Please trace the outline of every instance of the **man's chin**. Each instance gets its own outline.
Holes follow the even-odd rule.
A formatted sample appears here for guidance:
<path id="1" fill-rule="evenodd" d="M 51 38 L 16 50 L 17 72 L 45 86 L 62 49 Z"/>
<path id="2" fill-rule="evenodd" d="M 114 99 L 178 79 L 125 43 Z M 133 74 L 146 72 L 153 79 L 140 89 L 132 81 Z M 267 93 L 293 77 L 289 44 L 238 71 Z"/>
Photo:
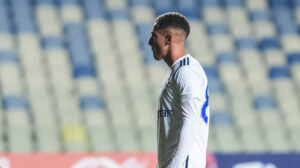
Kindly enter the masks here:
<path id="1" fill-rule="evenodd" d="M 162 59 L 161 57 L 154 55 L 154 59 L 158 61 Z"/>

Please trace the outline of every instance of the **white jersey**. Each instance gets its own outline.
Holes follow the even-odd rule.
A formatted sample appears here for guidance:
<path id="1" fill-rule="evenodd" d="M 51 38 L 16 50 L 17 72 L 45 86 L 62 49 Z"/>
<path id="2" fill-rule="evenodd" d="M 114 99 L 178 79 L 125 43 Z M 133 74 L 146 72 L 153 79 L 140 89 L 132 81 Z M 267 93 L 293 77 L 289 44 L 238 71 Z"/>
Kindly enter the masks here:
<path id="1" fill-rule="evenodd" d="M 205 168 L 206 160 L 206 153 L 209 128 L 209 117 L 208 94 L 208 88 L 206 75 L 202 67 L 198 62 L 198 61 L 189 55 L 182 57 L 174 62 L 163 84 L 159 99 L 158 122 L 158 163 L 157 168 Z"/>

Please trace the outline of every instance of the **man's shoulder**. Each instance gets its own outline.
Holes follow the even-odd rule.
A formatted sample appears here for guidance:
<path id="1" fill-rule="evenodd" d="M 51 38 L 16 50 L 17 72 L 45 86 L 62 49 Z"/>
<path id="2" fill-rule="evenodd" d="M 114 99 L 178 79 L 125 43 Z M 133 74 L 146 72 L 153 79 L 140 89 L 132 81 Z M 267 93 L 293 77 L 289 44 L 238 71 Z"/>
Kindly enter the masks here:
<path id="1" fill-rule="evenodd" d="M 178 67 L 173 73 L 172 77 L 173 81 L 176 85 L 177 86 L 183 86 L 200 87 L 206 84 L 207 82 L 207 78 L 201 65 L 197 60 L 192 57 L 188 56 L 190 57 L 186 57 L 180 61 L 182 61 L 182 65 L 180 67 L 180 62 Z M 185 63 L 184 65 L 184 61 L 185 59 Z"/>
<path id="2" fill-rule="evenodd" d="M 189 56 L 190 57 L 186 57 L 181 60 L 180 60 L 178 68 L 175 70 L 173 76 L 175 79 L 180 78 L 184 76 L 190 76 L 198 78 L 202 78 L 204 76 L 202 75 L 206 76 L 203 73 L 203 69 L 199 62 L 195 59 L 193 57 Z"/>
<path id="3" fill-rule="evenodd" d="M 201 86 L 203 82 L 204 83 L 206 79 L 205 76 L 202 75 L 202 73 L 200 73 L 200 71 L 194 69 L 194 68 L 186 66 L 186 67 L 179 68 L 175 74 L 174 73 L 173 80 L 176 84 L 176 85 L 183 86 L 191 86 L 196 85 Z"/>

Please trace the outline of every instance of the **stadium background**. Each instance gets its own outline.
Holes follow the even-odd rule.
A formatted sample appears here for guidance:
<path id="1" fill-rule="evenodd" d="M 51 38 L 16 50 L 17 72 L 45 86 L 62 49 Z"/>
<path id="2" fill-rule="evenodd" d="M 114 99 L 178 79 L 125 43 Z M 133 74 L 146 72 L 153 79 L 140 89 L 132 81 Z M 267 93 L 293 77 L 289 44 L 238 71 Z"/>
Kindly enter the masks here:
<path id="1" fill-rule="evenodd" d="M 156 153 L 156 103 L 160 85 L 167 69 L 163 62 L 156 62 L 148 45 L 148 41 L 155 17 L 167 11 L 179 11 L 190 20 L 191 33 L 186 46 L 187 50 L 203 65 L 209 80 L 211 121 L 208 151 L 212 153 L 226 154 L 239 153 L 261 154 L 268 153 L 298 153 L 300 149 L 300 0 L 294 0 L 0 0 L 0 152 L 2 156 L 23 153 L 73 153 L 148 152 Z"/>

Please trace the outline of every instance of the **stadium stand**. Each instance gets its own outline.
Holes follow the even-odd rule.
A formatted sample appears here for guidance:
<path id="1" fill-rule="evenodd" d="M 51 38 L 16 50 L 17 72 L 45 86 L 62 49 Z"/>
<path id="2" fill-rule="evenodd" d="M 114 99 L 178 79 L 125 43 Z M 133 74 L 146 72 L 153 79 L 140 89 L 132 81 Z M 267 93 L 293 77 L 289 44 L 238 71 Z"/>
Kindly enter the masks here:
<path id="1" fill-rule="evenodd" d="M 300 70 L 300 0 L 292 0 L 160 0 L 0 0 L 0 103 L 0 152 L 62 152 L 105 151 L 156 151 L 156 103 L 161 84 L 167 69 L 163 62 L 156 62 L 153 58 L 148 42 L 155 17 L 165 12 L 176 11 L 183 13 L 190 21 L 191 31 L 186 48 L 203 66 L 209 80 L 211 120 L 208 150 L 214 152 L 287 152 L 300 151 Z"/>

